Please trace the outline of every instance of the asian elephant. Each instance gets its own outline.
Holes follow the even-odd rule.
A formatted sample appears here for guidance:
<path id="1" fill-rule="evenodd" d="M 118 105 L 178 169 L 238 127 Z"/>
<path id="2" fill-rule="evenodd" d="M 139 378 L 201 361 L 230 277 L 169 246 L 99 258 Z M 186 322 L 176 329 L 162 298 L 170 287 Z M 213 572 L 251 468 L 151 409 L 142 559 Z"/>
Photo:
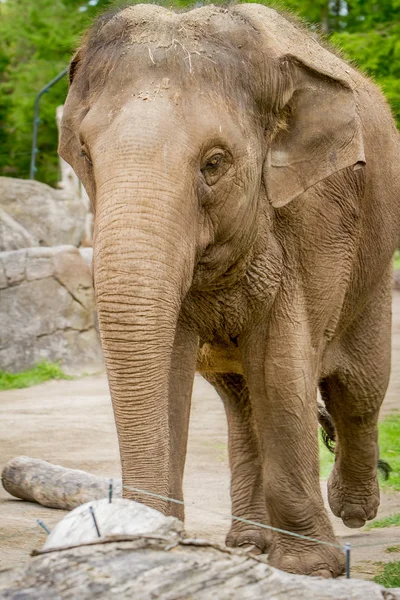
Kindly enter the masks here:
<path id="1" fill-rule="evenodd" d="M 322 502 L 319 484 L 317 387 L 333 420 L 337 438 L 335 465 L 328 484 L 331 510 L 350 527 L 360 527 L 375 516 L 379 503 L 377 476 L 377 420 L 390 372 L 391 262 L 400 231 L 400 141 L 389 108 L 375 85 L 319 42 L 313 34 L 269 8 L 254 3 L 224 7 L 205 6 L 182 14 L 152 5 L 131 6 L 100 17 L 86 35 L 70 65 L 70 87 L 63 116 L 60 153 L 84 183 L 94 210 L 94 280 L 100 329 L 116 423 L 125 486 L 152 492 L 156 497 L 125 489 L 125 495 L 183 519 L 183 507 L 156 496 L 181 499 L 192 385 L 196 369 L 215 386 L 223 400 L 228 420 L 233 515 L 334 543 L 334 534 Z M 268 549 L 270 564 L 292 572 L 328 576 L 341 575 L 344 562 L 340 549 L 275 532 L 270 538 L 258 527 L 234 520 L 226 541 L 230 546 L 255 545 L 261 553 Z"/>

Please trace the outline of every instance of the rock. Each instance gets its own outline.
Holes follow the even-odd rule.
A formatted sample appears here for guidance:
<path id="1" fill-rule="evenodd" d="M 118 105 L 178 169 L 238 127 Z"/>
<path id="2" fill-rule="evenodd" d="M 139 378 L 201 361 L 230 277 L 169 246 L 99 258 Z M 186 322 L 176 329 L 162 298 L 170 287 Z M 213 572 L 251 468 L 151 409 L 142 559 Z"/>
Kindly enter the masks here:
<path id="1" fill-rule="evenodd" d="M 0 250 L 15 250 L 21 248 L 30 247 L 38 245 L 37 240 L 21 225 L 16 221 L 4 210 L 0 206 Z"/>
<path id="2" fill-rule="evenodd" d="M 81 199 L 66 191 L 54 189 L 40 182 L 29 180 L 24 180 L 7 177 L 0 177 L 0 251 L 4 251 L 35 246 L 54 246 L 66 244 L 77 246 L 81 243 L 85 228 L 87 209 Z"/>
<path id="3" fill-rule="evenodd" d="M 52 248 L 34 248 L 0 253 L 0 370 L 17 372 L 30 368 L 42 360 L 59 361 L 66 371 L 73 373 L 102 368 L 102 356 L 97 333 L 94 324 L 95 313 L 94 294 L 90 270 L 77 249 L 71 246 L 61 246 Z"/>
<path id="4" fill-rule="evenodd" d="M 400 596 L 393 590 L 388 590 L 374 583 L 354 579 L 330 580 L 288 574 L 269 566 L 265 557 L 251 555 L 240 549 L 231 549 L 199 539 L 186 539 L 181 535 L 182 523 L 171 517 L 166 517 L 154 510 L 129 500 L 119 500 L 111 504 L 103 499 L 92 504 L 101 536 L 99 539 L 88 505 L 76 509 L 59 523 L 49 537 L 43 549 L 22 569 L 0 572 L 0 598 L 6 600 L 108 600 L 112 598 L 150 600 L 273 600 L 279 598 L 290 600 L 398 600 Z"/>
<path id="5" fill-rule="evenodd" d="M 174 517 L 166 517 L 159 511 L 134 501 L 119 498 L 110 503 L 106 497 L 93 502 L 89 502 L 75 509 L 65 516 L 56 526 L 48 537 L 43 547 L 44 551 L 59 549 L 66 546 L 74 546 L 86 544 L 98 541 L 99 537 L 105 540 L 114 536 L 126 537 L 147 535 L 174 536 L 183 532 L 183 523 Z M 96 520 L 96 526 L 93 517 L 93 512 Z"/>
<path id="6" fill-rule="evenodd" d="M 93 250 L 93 248 L 85 247 L 84 248 L 80 248 L 79 251 L 82 257 L 91 270 L 92 270 Z"/>

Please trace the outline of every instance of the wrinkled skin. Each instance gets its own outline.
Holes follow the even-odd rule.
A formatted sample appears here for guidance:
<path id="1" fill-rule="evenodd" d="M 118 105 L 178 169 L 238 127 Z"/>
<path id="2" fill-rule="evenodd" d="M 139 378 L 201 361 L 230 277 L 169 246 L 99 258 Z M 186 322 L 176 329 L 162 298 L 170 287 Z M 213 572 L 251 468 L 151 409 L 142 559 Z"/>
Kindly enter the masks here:
<path id="1" fill-rule="evenodd" d="M 378 413 L 388 382 L 390 363 L 390 267 L 399 232 L 399 139 L 386 103 L 372 84 L 302 30 L 272 10 L 252 4 L 223 9 L 210 6 L 179 15 L 156 6 L 135 6 L 99 21 L 85 39 L 70 67 L 71 85 L 63 116 L 60 155 L 74 167 L 89 193 L 95 214 L 94 279 L 101 334 L 119 440 L 124 485 L 181 499 L 192 385 L 196 367 L 222 396 L 228 418 L 233 514 L 334 543 L 335 539 L 320 495 L 317 432 L 317 386 L 336 427 L 336 464 L 328 484 L 330 507 L 350 527 L 360 527 L 375 516 L 380 501 L 376 474 Z M 230 546 L 255 546 L 258 552 L 268 551 L 271 565 L 297 573 L 337 576 L 343 571 L 342 551 L 234 521 L 226 541 Z M 183 508 L 162 499 L 126 490 L 125 495 L 183 519 Z"/>

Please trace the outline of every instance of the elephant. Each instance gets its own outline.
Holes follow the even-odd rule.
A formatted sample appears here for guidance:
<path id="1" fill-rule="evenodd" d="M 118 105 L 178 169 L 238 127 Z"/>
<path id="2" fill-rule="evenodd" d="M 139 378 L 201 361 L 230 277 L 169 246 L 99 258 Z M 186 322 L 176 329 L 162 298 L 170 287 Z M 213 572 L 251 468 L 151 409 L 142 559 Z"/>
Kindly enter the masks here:
<path id="1" fill-rule="evenodd" d="M 154 5 L 132 5 L 100 16 L 88 31 L 69 65 L 70 84 L 62 121 L 59 153 L 73 168 L 88 192 L 94 213 L 93 277 L 101 338 L 117 430 L 125 496 L 184 520 L 182 485 L 192 388 L 196 370 L 216 388 L 227 412 L 232 514 L 251 523 L 233 519 L 226 541 L 229 546 L 254 546 L 273 566 L 294 573 L 334 577 L 343 573 L 344 559 L 323 504 L 319 483 L 318 428 L 318 388 L 336 430 L 335 464 L 328 483 L 329 505 L 348 527 L 357 528 L 376 515 L 379 503 L 377 419 L 390 374 L 392 257 L 399 239 L 400 140 L 391 113 L 379 89 L 303 26 L 272 9 L 256 4 L 240 4 L 227 7 L 208 5 L 181 13 Z M 269 534 L 254 521 L 278 529 Z M 312 538 L 291 537 L 281 530 Z"/>

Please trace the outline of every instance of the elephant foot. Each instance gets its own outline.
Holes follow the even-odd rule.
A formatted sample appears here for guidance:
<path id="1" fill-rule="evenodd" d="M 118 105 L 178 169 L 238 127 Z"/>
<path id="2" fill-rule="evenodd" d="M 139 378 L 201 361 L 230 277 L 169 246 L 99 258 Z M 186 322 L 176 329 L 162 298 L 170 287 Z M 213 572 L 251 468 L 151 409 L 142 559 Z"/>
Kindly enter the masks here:
<path id="1" fill-rule="evenodd" d="M 380 501 L 379 484 L 376 476 L 368 481 L 363 481 L 355 480 L 350 484 L 344 481 L 340 474 L 340 468 L 336 462 L 328 482 L 328 499 L 331 510 L 335 516 L 341 518 L 344 524 L 350 528 L 359 528 L 363 526 L 367 520 L 371 520 L 376 516 Z"/>
<path id="2" fill-rule="evenodd" d="M 226 545 L 229 547 L 239 547 L 247 550 L 252 554 L 260 555 L 259 554 L 267 553 L 271 542 L 270 532 L 262 528 L 246 529 L 235 530 L 235 526 L 233 525 L 226 538 Z"/>
<path id="3" fill-rule="evenodd" d="M 268 562 L 271 566 L 290 573 L 319 577 L 328 578 L 337 577 L 343 574 L 345 569 L 345 560 L 344 553 L 338 548 L 314 544 L 304 543 L 300 540 L 293 540 L 289 545 L 286 541 L 284 545 L 274 542 L 268 556 Z"/>

